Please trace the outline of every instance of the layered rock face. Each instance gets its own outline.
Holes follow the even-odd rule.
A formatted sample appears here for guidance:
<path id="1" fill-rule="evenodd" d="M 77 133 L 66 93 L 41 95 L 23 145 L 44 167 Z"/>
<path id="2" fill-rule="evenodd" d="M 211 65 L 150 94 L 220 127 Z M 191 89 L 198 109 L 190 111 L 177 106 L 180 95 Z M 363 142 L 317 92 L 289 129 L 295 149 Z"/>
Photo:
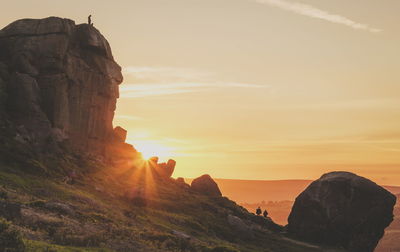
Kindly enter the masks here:
<path id="1" fill-rule="evenodd" d="M 223 195 L 222 194 L 217 184 L 210 176 L 206 174 L 193 180 L 191 184 L 191 189 L 200 193 L 205 194 L 211 196 L 219 197 Z"/>
<path id="2" fill-rule="evenodd" d="M 334 172 L 323 175 L 320 179 L 315 181 L 303 192 L 297 197 L 288 220 L 288 231 L 295 237 L 306 241 L 330 245 L 337 247 L 343 247 L 352 252 L 372 252 L 384 234 L 384 229 L 393 221 L 393 208 L 396 202 L 396 197 L 381 187 L 369 180 L 351 173 L 345 172 Z"/>
<path id="3" fill-rule="evenodd" d="M 118 86 L 122 81 L 121 67 L 114 61 L 109 44 L 96 28 L 87 24 L 75 25 L 73 20 L 51 17 L 43 19 L 22 19 L 12 23 L 0 31 L 0 83 L 3 88 L 7 119 L 12 123 L 24 140 L 39 148 L 45 148 L 51 142 L 59 142 L 67 140 L 77 149 L 105 155 L 107 142 L 112 141 L 114 137 L 112 122 L 118 96 Z M 120 129 L 117 138 L 124 134 Z"/>

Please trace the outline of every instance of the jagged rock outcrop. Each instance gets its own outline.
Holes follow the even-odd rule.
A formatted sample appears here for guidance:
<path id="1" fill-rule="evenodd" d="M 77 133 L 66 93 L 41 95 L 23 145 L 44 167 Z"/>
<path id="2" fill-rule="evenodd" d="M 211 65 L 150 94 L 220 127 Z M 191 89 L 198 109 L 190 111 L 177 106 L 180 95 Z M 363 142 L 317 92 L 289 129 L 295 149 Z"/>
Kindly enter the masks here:
<path id="1" fill-rule="evenodd" d="M 206 174 L 199 177 L 193 180 L 191 184 L 191 189 L 198 192 L 211 196 L 219 197 L 223 196 L 216 182 L 212 179 L 210 175 Z"/>
<path id="2" fill-rule="evenodd" d="M 126 130 L 119 126 L 118 126 L 114 128 L 113 132 L 114 140 L 117 142 L 125 142 L 126 140 L 127 134 L 127 130 Z"/>
<path id="3" fill-rule="evenodd" d="M 306 241 L 335 246 L 336 247 L 343 247 L 352 252 L 372 252 L 384 234 L 384 229 L 393 221 L 393 208 L 396 202 L 396 197 L 386 190 L 373 182 L 367 179 L 348 172 L 334 172 L 323 175 L 320 179 L 315 181 L 304 191 L 297 197 L 288 220 L 288 232 L 297 238 Z"/>
<path id="4" fill-rule="evenodd" d="M 170 159 L 166 162 L 160 163 L 158 163 L 159 159 L 158 157 L 151 157 L 149 160 L 150 168 L 151 166 L 152 170 L 157 177 L 164 178 L 170 178 L 172 175 L 174 171 L 176 165 L 176 161 L 172 159 Z"/>
<path id="5" fill-rule="evenodd" d="M 172 159 L 169 159 L 166 163 L 164 162 L 157 165 L 156 172 L 161 176 L 165 178 L 170 178 L 172 175 L 174 171 L 176 165 L 176 161 Z"/>
<path id="6" fill-rule="evenodd" d="M 2 115 L 1 121 L 9 120 L 22 137 L 38 149 L 48 148 L 49 143 L 55 143 L 67 140 L 74 148 L 84 151 L 105 155 L 107 143 L 113 139 L 114 135 L 112 122 L 118 96 L 118 86 L 122 81 L 121 67 L 114 61 L 110 47 L 107 41 L 99 31 L 91 25 L 85 24 L 76 25 L 72 20 L 54 17 L 42 19 L 24 19 L 13 22 L 0 31 L 0 95 L 5 94 L 5 111 Z M 121 137 L 120 131 L 116 134 Z"/>

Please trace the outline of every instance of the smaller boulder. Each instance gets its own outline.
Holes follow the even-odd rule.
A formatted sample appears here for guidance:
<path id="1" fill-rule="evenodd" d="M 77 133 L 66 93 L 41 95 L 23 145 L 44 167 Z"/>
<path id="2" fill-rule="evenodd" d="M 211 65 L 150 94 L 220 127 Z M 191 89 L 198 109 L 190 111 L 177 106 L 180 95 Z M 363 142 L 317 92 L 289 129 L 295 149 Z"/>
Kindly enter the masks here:
<path id="1" fill-rule="evenodd" d="M 157 164 L 157 173 L 163 177 L 170 178 L 172 175 L 174 171 L 174 169 L 176 165 L 176 161 L 171 159 L 170 158 L 166 164 L 165 162 L 163 163 Z"/>
<path id="2" fill-rule="evenodd" d="M 159 160 L 158 157 L 151 157 L 149 160 L 149 164 L 152 169 L 152 170 L 157 177 L 162 178 L 170 178 L 172 175 L 174 171 L 174 169 L 176 165 L 176 161 L 171 159 L 168 160 L 168 162 L 158 163 Z"/>
<path id="3" fill-rule="evenodd" d="M 207 175 L 201 175 L 203 176 L 197 178 L 192 181 L 191 186 L 192 190 L 196 191 L 197 192 L 211 196 L 219 197 L 223 196 L 216 182 L 212 179 L 210 175 L 206 174 Z"/>
<path id="4" fill-rule="evenodd" d="M 119 126 L 118 126 L 114 128 L 113 133 L 113 140 L 121 143 L 125 143 L 127 134 L 127 130 L 126 130 Z"/>

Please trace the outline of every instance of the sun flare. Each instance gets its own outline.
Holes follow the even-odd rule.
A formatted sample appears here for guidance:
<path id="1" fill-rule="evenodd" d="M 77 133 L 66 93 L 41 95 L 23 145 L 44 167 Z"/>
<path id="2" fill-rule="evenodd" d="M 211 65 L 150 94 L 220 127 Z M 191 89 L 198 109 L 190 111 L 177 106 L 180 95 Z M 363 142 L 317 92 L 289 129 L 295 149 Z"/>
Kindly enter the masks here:
<path id="1" fill-rule="evenodd" d="M 148 159 L 154 156 L 158 156 L 160 161 L 165 161 L 174 156 L 173 149 L 172 147 L 169 147 L 162 144 L 155 140 L 138 140 L 134 141 L 129 142 L 135 147 L 137 151 L 141 153 L 144 159 Z"/>

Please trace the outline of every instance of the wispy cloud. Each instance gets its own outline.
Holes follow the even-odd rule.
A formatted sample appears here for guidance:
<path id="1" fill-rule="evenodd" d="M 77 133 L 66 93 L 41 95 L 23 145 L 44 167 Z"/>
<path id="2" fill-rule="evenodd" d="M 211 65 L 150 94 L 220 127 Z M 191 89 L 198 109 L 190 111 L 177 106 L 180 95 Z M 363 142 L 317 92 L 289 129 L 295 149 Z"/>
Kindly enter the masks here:
<path id="1" fill-rule="evenodd" d="M 331 110 L 398 110 L 400 107 L 400 101 L 395 99 L 387 98 L 380 99 L 364 99 L 344 100 L 331 102 L 315 103 L 291 104 L 286 104 L 282 106 L 276 107 L 270 107 L 270 109 L 293 110 L 315 110 L 313 111 L 322 110 L 326 111 Z"/>
<path id="2" fill-rule="evenodd" d="M 196 92 L 201 85 L 196 83 L 146 83 L 142 84 L 139 83 L 135 84 L 124 84 L 120 86 L 120 98 L 135 98 L 153 96 L 169 95 L 185 93 Z"/>
<path id="3" fill-rule="evenodd" d="M 211 75 L 210 73 L 201 72 L 190 68 L 168 67 L 160 67 L 138 66 L 128 66 L 123 69 L 123 74 L 131 76 L 135 78 L 135 79 L 146 80 L 162 81 L 168 79 L 181 80 L 185 80 L 202 79 Z"/>
<path id="4" fill-rule="evenodd" d="M 126 115 L 115 115 L 115 117 L 113 118 L 126 120 L 137 121 L 144 120 L 144 118 L 136 116 Z"/>
<path id="5" fill-rule="evenodd" d="M 224 88 L 266 88 L 270 86 L 250 83 L 223 81 L 217 81 L 215 76 L 211 73 L 198 71 L 187 68 L 164 67 L 130 66 L 123 69 L 123 73 L 132 81 L 124 84 L 120 86 L 120 98 L 133 98 L 153 96 L 170 95 L 206 91 L 211 89 Z"/>
<path id="6" fill-rule="evenodd" d="M 153 96 L 170 95 L 186 93 L 198 92 L 205 91 L 210 89 L 227 87 L 238 88 L 265 88 L 266 86 L 254 84 L 227 82 L 202 82 L 192 83 L 188 82 L 182 83 L 170 83 L 146 83 L 128 84 L 124 84 L 120 86 L 120 98 L 135 98 Z"/>
<path id="7" fill-rule="evenodd" d="M 358 30 L 362 30 L 371 32 L 376 33 L 381 31 L 381 29 L 374 28 L 369 26 L 369 25 L 357 22 L 343 16 L 335 14 L 330 13 L 310 5 L 301 3 L 284 0 L 253 0 L 258 3 L 263 4 L 274 6 L 282 9 L 288 11 L 313 18 L 324 20 L 329 22 L 338 24 L 345 25 L 354 29 Z"/>

